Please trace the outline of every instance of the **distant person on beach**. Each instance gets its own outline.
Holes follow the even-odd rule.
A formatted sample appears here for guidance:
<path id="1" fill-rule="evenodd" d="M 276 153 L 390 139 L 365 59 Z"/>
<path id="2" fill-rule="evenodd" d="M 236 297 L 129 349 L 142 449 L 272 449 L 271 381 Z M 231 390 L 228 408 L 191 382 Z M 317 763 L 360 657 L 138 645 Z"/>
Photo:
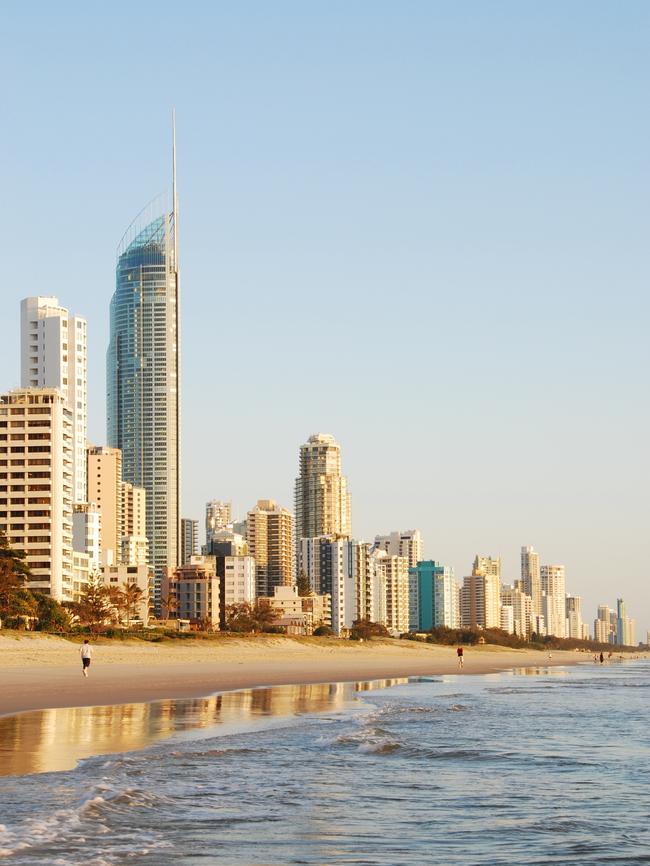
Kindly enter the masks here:
<path id="1" fill-rule="evenodd" d="M 604 663 L 604 655 L 601 651 L 599 659 L 601 664 Z"/>
<path id="2" fill-rule="evenodd" d="M 86 639 L 83 644 L 81 648 L 80 652 L 82 663 L 82 673 L 84 677 L 88 677 L 88 670 L 90 665 L 93 652 L 88 640 Z"/>
<path id="3" fill-rule="evenodd" d="M 462 646 L 459 646 L 457 649 L 458 662 L 459 668 L 463 668 L 464 660 L 464 651 Z"/>

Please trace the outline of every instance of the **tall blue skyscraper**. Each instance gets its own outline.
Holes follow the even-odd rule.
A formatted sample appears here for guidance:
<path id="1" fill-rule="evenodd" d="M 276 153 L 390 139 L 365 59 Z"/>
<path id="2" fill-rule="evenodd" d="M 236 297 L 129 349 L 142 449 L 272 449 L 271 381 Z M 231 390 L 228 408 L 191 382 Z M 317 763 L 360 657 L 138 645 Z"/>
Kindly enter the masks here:
<path id="1" fill-rule="evenodd" d="M 124 481 L 146 488 L 146 529 L 149 542 L 150 560 L 155 569 L 157 596 L 163 566 L 176 566 L 179 561 L 179 422 L 180 418 L 178 218 L 176 183 L 175 129 L 174 125 L 172 201 L 162 196 L 146 208 L 127 230 L 117 250 L 116 286 L 110 307 L 110 340 L 107 355 L 107 432 L 109 445 L 122 449 L 122 469 Z"/>

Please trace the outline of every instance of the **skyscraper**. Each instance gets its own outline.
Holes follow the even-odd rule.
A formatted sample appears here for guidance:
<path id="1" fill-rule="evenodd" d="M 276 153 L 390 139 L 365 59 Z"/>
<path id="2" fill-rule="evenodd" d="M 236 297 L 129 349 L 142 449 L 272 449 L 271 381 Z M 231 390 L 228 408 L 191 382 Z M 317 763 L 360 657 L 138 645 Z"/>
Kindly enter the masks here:
<path id="1" fill-rule="evenodd" d="M 181 518 L 181 544 L 180 565 L 187 565 L 190 561 L 191 557 L 198 554 L 198 520 L 186 518 Z"/>
<path id="2" fill-rule="evenodd" d="M 278 505 L 272 500 L 258 500 L 257 505 L 248 512 L 246 523 L 249 554 L 255 558 L 257 594 L 261 596 L 272 596 L 274 588 L 278 586 L 291 586 L 294 582 L 293 529 L 293 516 L 290 511 Z"/>
<path id="3" fill-rule="evenodd" d="M 116 288 L 110 305 L 110 340 L 107 356 L 107 428 L 109 446 L 121 448 L 123 479 L 146 490 L 146 531 L 149 541 L 150 561 L 154 567 L 158 586 L 163 567 L 175 568 L 179 559 L 179 419 L 180 388 L 179 371 L 179 284 L 175 141 L 174 134 L 172 200 L 168 205 L 164 198 L 156 200 L 141 213 L 127 230 L 118 248 L 116 272 Z"/>
<path id="4" fill-rule="evenodd" d="M 67 309 L 60 307 L 57 297 L 26 297 L 21 303 L 21 387 L 57 388 L 62 392 L 72 417 L 73 455 L 73 503 L 84 503 L 87 499 L 86 471 L 87 403 L 87 324 L 84 318 L 70 315 Z"/>
<path id="5" fill-rule="evenodd" d="M 547 634 L 565 638 L 566 632 L 566 590 L 565 569 L 563 565 L 542 565 L 540 569 L 540 586 L 542 594 L 542 608 L 540 612 L 544 615 Z"/>
<path id="6" fill-rule="evenodd" d="M 341 474 L 341 462 L 340 447 L 332 435 L 318 433 L 309 437 L 308 442 L 300 447 L 299 472 L 295 487 L 295 517 L 296 551 L 299 558 L 301 539 L 328 536 L 335 538 L 346 538 L 351 536 L 351 506 L 346 477 Z"/>
<path id="7" fill-rule="evenodd" d="M 540 562 L 539 555 L 532 546 L 525 546 L 521 548 L 521 576 L 524 592 L 531 597 L 532 607 L 533 614 L 541 614 L 541 594 L 540 571 Z"/>

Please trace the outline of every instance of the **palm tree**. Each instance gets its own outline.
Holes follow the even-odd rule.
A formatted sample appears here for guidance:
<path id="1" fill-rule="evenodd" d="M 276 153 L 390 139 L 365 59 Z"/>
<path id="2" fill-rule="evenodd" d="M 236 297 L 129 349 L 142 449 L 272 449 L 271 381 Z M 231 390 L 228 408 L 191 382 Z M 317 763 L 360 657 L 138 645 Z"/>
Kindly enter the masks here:
<path id="1" fill-rule="evenodd" d="M 130 622 L 132 618 L 131 613 L 135 614 L 143 595 L 143 589 L 133 582 L 128 582 L 123 585 L 124 606 L 126 613 L 126 622 L 127 630 L 130 626 Z"/>

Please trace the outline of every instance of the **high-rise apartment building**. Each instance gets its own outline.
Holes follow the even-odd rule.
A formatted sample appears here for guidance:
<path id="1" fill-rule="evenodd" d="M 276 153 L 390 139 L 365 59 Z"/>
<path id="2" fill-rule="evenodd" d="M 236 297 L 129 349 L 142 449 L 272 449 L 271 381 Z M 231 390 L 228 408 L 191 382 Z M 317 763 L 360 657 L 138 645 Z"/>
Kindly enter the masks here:
<path id="1" fill-rule="evenodd" d="M 256 565 L 256 582 L 258 595 L 267 597 L 273 595 L 273 591 L 276 586 L 290 586 L 294 583 L 293 516 L 290 511 L 280 506 L 273 500 L 258 500 L 257 505 L 248 512 L 246 522 L 248 548 L 250 555 L 254 557 Z"/>
<path id="2" fill-rule="evenodd" d="M 295 521 L 296 551 L 299 558 L 300 539 L 327 536 L 335 538 L 347 538 L 351 536 L 351 505 L 346 478 L 342 475 L 340 447 L 331 434 L 318 433 L 309 437 L 309 441 L 300 447 L 299 476 L 296 480 L 295 489 Z M 300 561 L 296 566 L 300 572 Z"/>
<path id="3" fill-rule="evenodd" d="M 408 560 L 409 568 L 415 568 L 418 562 L 422 560 L 422 542 L 420 530 L 414 529 L 415 530 L 395 531 L 387 535 L 377 535 L 375 538 L 375 544 L 378 548 L 383 549 L 391 555 L 395 555 L 404 557 Z"/>
<path id="4" fill-rule="evenodd" d="M 198 554 L 198 520 L 194 520 L 186 518 L 181 518 L 181 564 L 184 565 L 188 563 L 191 557 Z"/>
<path id="5" fill-rule="evenodd" d="M 514 586 L 501 586 L 500 592 L 502 607 L 507 607 L 512 609 L 512 619 L 513 633 L 523 637 L 530 637 L 533 630 L 532 611 L 532 601 L 530 596 L 522 590 L 523 585 L 521 581 L 516 581 Z M 505 616 L 509 623 L 510 617 L 507 613 Z"/>
<path id="6" fill-rule="evenodd" d="M 500 559 L 494 559 L 490 557 L 476 556 L 473 566 L 471 575 L 464 578 L 463 585 L 461 589 L 461 621 L 463 625 L 471 627 L 490 628 L 501 628 L 501 604 Z"/>
<path id="7" fill-rule="evenodd" d="M 544 616 L 547 634 L 559 637 L 564 637 L 566 633 L 566 590 L 565 569 L 564 565 L 542 565 L 540 569 L 540 585 L 542 596 L 542 607 L 540 611 Z"/>
<path id="8" fill-rule="evenodd" d="M 532 607 L 533 613 L 541 614 L 541 593 L 540 560 L 539 555 L 532 546 L 525 546 L 521 548 L 521 578 L 523 585 L 523 591 L 531 597 Z"/>
<path id="9" fill-rule="evenodd" d="M 149 562 L 148 539 L 146 533 L 146 494 L 144 489 L 122 481 L 122 455 L 120 449 L 101 446 L 89 446 L 87 450 L 88 488 L 90 501 L 96 503 L 101 515 L 101 565 L 113 565 L 119 562 L 137 564 Z M 137 560 L 125 559 L 126 556 L 135 556 Z"/>
<path id="10" fill-rule="evenodd" d="M 73 498 L 74 503 L 82 503 L 87 500 L 86 479 L 87 397 L 87 324 L 85 318 L 70 315 L 67 309 L 61 307 L 56 297 L 26 297 L 21 303 L 21 387 L 56 388 L 63 393 L 66 405 L 72 416 Z"/>
<path id="11" fill-rule="evenodd" d="M 567 594 L 565 600 L 566 627 L 565 636 L 569 638 L 575 638 L 582 639 L 584 635 L 584 624 L 582 618 L 582 609 L 581 605 L 582 601 L 581 597 Z"/>
<path id="12" fill-rule="evenodd" d="M 420 632 L 430 631 L 433 627 L 444 626 L 455 629 L 459 624 L 459 616 L 455 607 L 454 576 L 453 568 L 432 560 L 426 560 L 409 569 L 410 593 L 410 630 Z"/>
<path id="13" fill-rule="evenodd" d="M 386 592 L 386 627 L 394 633 L 402 634 L 409 631 L 409 571 L 408 560 L 404 557 L 387 554 L 378 560 L 380 567 L 384 569 Z"/>
<path id="14" fill-rule="evenodd" d="M 127 230 L 117 250 L 116 287 L 110 306 L 110 340 L 107 355 L 107 429 L 109 446 L 121 449 L 123 479 L 146 490 L 146 533 L 149 540 L 149 552 L 158 585 L 164 567 L 176 567 L 180 556 L 179 493 L 179 419 L 180 385 L 178 226 L 174 149 L 174 162 L 172 202 L 168 205 L 163 198 L 146 208 Z"/>
<path id="15" fill-rule="evenodd" d="M 58 389 L 25 388 L 0 395 L 0 528 L 7 534 L 10 545 L 24 551 L 32 576 L 27 588 L 44 593 L 59 601 L 75 600 L 73 589 L 73 418 L 65 397 Z"/>
<path id="16" fill-rule="evenodd" d="M 73 548 L 75 552 L 87 554 L 88 558 L 88 570 L 90 574 L 98 573 L 101 563 L 101 512 L 97 503 L 78 503 L 73 506 Z"/>
<path id="17" fill-rule="evenodd" d="M 209 544 L 214 533 L 226 528 L 232 523 L 232 503 L 220 500 L 212 500 L 206 503 L 205 527 L 206 537 L 206 544 Z"/>

